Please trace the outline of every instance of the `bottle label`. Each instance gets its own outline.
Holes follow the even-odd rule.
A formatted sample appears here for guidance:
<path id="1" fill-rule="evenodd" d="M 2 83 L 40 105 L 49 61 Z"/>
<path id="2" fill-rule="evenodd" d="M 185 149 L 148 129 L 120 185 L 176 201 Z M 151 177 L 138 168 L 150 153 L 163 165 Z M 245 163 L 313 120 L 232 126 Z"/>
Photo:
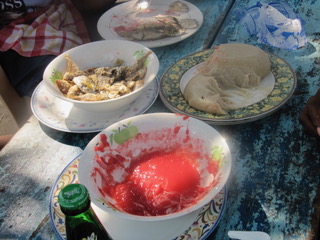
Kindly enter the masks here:
<path id="1" fill-rule="evenodd" d="M 82 238 L 82 240 L 98 240 L 97 235 L 94 233 L 91 234 L 91 235 L 86 238 Z"/>
<path id="2" fill-rule="evenodd" d="M 87 222 L 83 222 L 78 225 L 73 229 L 69 229 L 70 233 L 69 232 L 70 239 L 81 240 L 105 240 L 110 239 L 108 235 L 100 229 L 95 224 Z M 68 236 L 68 231 L 67 234 Z"/>

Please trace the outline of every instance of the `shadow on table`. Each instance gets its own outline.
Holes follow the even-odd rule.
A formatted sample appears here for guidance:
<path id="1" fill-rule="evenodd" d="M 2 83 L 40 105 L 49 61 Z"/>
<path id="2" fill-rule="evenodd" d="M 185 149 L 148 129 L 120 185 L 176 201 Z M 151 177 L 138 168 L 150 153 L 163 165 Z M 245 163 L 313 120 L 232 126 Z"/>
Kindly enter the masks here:
<path id="1" fill-rule="evenodd" d="M 50 128 L 41 123 L 40 124 L 40 125 L 43 131 L 51 138 L 61 143 L 66 144 L 72 146 L 79 147 L 83 150 L 86 146 L 91 140 L 94 137 L 98 134 L 98 132 L 88 133 L 78 133 L 64 132 Z"/>

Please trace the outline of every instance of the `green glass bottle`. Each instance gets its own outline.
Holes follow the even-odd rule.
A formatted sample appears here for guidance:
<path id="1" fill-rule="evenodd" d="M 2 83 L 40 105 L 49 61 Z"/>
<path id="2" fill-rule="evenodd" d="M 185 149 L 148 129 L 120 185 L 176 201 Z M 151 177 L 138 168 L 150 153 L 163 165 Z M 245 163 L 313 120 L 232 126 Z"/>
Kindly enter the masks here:
<path id="1" fill-rule="evenodd" d="M 81 184 L 69 184 L 61 190 L 58 196 L 58 200 L 61 210 L 65 215 L 65 220 L 67 240 L 110 240 L 111 238 L 106 231 L 95 214 L 90 206 L 91 201 L 89 195 L 87 188 Z"/>

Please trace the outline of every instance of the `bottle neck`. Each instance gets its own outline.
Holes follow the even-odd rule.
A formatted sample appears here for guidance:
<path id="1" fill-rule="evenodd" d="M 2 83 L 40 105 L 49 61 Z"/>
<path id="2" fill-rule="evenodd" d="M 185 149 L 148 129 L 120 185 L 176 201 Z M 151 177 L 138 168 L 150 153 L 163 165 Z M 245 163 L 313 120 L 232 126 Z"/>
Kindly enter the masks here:
<path id="1" fill-rule="evenodd" d="M 64 208 L 60 206 L 61 210 L 65 215 L 70 216 L 74 216 L 84 213 L 90 209 L 90 200 L 87 205 L 81 208 L 72 210 L 68 209 L 64 209 Z"/>
<path id="2" fill-rule="evenodd" d="M 83 212 L 77 215 L 65 215 L 66 230 L 67 236 L 67 240 L 82 239 L 86 239 L 107 240 L 111 240 L 111 239 L 106 230 L 95 214 L 91 207 L 90 208 Z"/>

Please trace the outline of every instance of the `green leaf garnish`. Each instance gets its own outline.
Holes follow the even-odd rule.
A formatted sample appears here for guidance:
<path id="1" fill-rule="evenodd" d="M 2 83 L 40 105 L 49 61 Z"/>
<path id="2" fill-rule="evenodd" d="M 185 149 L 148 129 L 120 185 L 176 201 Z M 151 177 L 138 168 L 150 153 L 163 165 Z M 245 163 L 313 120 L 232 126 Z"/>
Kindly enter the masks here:
<path id="1" fill-rule="evenodd" d="M 50 78 L 50 79 L 53 83 L 57 82 L 55 81 L 63 78 L 63 75 L 60 71 L 54 70 Z"/>

